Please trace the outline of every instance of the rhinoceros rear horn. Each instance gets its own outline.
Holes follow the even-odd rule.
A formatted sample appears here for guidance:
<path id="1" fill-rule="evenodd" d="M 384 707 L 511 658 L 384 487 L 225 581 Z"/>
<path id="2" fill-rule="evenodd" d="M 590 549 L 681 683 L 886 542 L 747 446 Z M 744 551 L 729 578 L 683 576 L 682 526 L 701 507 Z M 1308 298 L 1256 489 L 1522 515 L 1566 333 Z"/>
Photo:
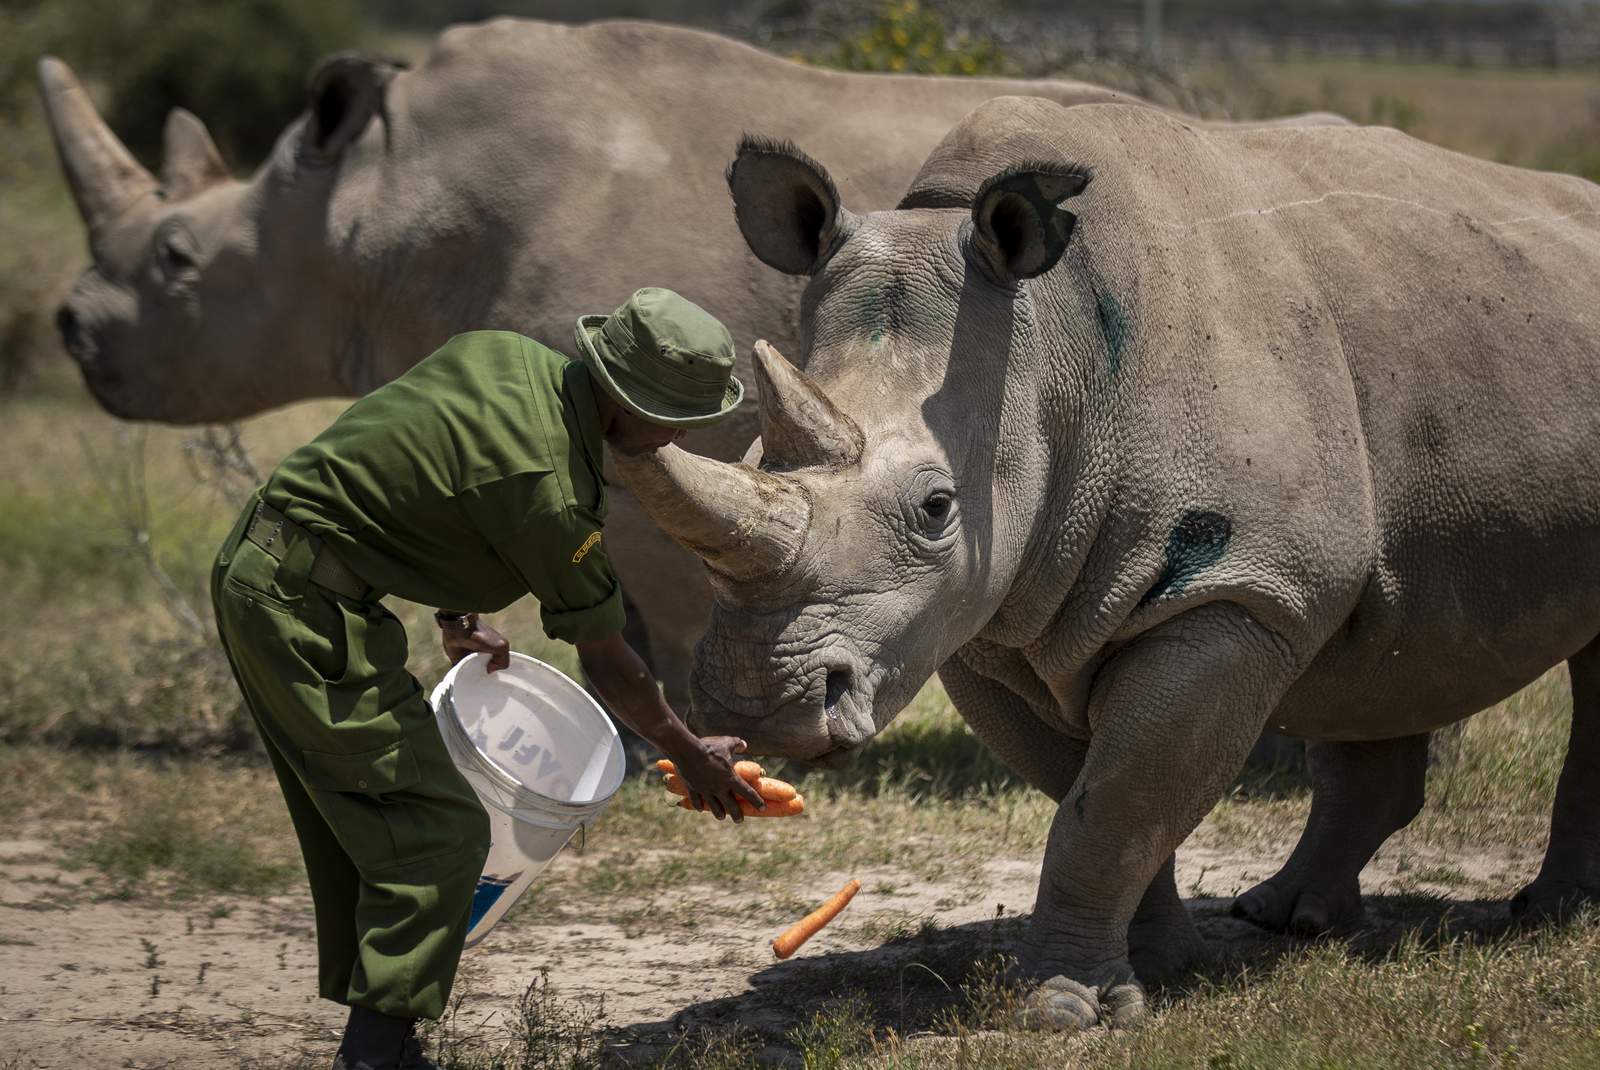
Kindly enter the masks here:
<path id="1" fill-rule="evenodd" d="M 156 180 L 133 156 L 103 121 L 71 69 L 63 61 L 47 55 L 39 61 L 38 76 L 45 112 L 63 169 L 91 237 L 135 199 L 157 189 Z"/>
<path id="2" fill-rule="evenodd" d="M 847 415 L 840 411 L 823 391 L 764 340 L 754 345 L 755 368 L 760 400 L 761 453 L 763 466 L 787 469 L 809 467 L 843 468 L 856 463 L 862 455 L 864 439 L 858 425 Z"/>
<path id="3" fill-rule="evenodd" d="M 853 226 L 853 218 L 842 206 L 833 180 L 822 166 L 788 142 L 746 135 L 741 141 L 726 177 L 732 194 L 737 222 L 751 250 L 763 263 L 790 275 L 812 275 Z"/>
<path id="4" fill-rule="evenodd" d="M 161 185 L 167 201 L 179 201 L 191 197 L 209 187 L 227 181 L 229 174 L 218 150 L 202 121 L 183 108 L 174 108 L 169 114 L 165 125 Z"/>
<path id="5" fill-rule="evenodd" d="M 1027 165 L 1007 170 L 987 180 L 977 194 L 972 207 L 973 233 L 972 250 L 983 267 L 999 281 L 1008 283 L 1036 277 L 1052 268 L 1065 252 L 1077 217 L 1060 206 L 1061 202 L 1082 193 L 1089 181 L 1087 173 L 1046 165 Z"/>
<path id="6" fill-rule="evenodd" d="M 404 65 L 393 62 L 373 59 L 347 52 L 333 55 L 321 62 L 311 76 L 308 104 L 309 116 L 302 135 L 305 147 L 316 157 L 330 159 L 337 156 L 363 133 L 374 115 L 383 113 L 387 84 Z"/>

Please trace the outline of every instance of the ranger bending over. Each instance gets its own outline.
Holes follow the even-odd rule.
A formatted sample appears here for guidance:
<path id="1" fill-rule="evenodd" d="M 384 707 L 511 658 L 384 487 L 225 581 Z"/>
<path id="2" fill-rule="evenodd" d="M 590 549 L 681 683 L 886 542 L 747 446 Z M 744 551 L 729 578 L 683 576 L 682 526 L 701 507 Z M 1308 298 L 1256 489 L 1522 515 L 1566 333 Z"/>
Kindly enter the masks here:
<path id="1" fill-rule="evenodd" d="M 740 797 L 760 807 L 760 796 L 731 770 L 742 739 L 693 736 L 662 698 L 653 676 L 623 638 L 624 602 L 602 546 L 605 497 L 600 441 L 629 454 L 660 448 L 690 427 L 720 420 L 742 400 L 729 331 L 708 313 L 669 290 L 643 288 L 613 315 L 584 317 L 577 326 L 579 363 L 517 333 L 486 331 L 460 334 L 404 375 L 355 403 L 320 436 L 284 460 L 239 519 L 217 558 L 211 586 L 221 640 L 277 774 L 302 848 L 315 907 L 321 996 L 351 1008 L 334 1070 L 432 1069 L 412 1031 L 416 1018 L 438 1018 L 447 1003 L 468 925 L 472 894 L 490 843 L 487 814 L 452 763 L 418 681 L 407 672 L 405 627 L 379 600 L 387 595 L 435 606 L 452 663 L 474 651 L 488 653 L 492 670 L 509 664 L 507 641 L 479 618 L 533 592 L 549 636 L 576 644 L 584 671 L 613 713 L 668 756 L 711 812 L 741 820 Z"/>

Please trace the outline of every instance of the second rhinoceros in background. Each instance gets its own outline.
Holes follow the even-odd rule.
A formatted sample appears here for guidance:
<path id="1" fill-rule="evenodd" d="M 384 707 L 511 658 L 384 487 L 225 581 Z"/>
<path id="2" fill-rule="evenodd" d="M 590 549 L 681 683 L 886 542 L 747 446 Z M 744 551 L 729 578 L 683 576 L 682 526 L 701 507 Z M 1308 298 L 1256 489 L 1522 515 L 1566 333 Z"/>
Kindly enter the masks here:
<path id="1" fill-rule="evenodd" d="M 1311 738 L 1315 795 L 1308 832 L 1285 869 L 1238 905 L 1267 926 L 1358 911 L 1361 865 L 1421 805 L 1426 733 L 1500 700 L 1566 658 L 1574 681 L 1574 726 L 1544 867 L 1513 905 L 1543 915 L 1600 889 L 1600 421 L 1600 188 L 1582 180 L 1476 161 L 1381 128 L 1197 129 L 1156 110 L 1112 104 L 1066 109 L 1031 98 L 986 103 L 949 135 L 895 211 L 852 214 L 824 168 L 786 144 L 747 142 L 729 175 L 750 247 L 771 266 L 810 277 L 802 326 L 810 378 L 760 346 L 762 439 L 743 466 L 670 450 L 628 461 L 622 473 L 655 519 L 707 559 L 717 604 L 696 658 L 692 728 L 746 737 L 753 751 L 823 761 L 850 757 L 887 724 L 937 669 L 962 716 L 1005 762 L 1060 803 L 1046 849 L 1025 964 L 1042 983 L 1025 1006 L 1031 1022 L 1064 1028 L 1140 1017 L 1145 997 L 1135 974 L 1172 969 L 1200 947 L 1172 879 L 1172 853 L 1218 799 L 1264 725 Z M 1003 149 L 975 189 L 971 155 L 984 145 Z"/>

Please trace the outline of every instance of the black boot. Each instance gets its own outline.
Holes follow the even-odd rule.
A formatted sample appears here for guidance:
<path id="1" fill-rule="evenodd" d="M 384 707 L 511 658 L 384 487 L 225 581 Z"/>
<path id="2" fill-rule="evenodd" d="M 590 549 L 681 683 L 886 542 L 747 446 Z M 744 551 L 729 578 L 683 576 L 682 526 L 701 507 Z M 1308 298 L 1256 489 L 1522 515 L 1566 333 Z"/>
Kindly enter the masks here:
<path id="1" fill-rule="evenodd" d="M 333 1070 L 399 1070 L 403 1066 L 409 1070 L 413 1064 L 404 1061 L 407 1054 L 407 1041 L 412 1039 L 413 1019 L 390 1016 L 361 1006 L 351 1006 L 343 1039 L 333 1062 Z M 432 1064 L 416 1064 L 424 1070 Z"/>
<path id="2" fill-rule="evenodd" d="M 400 1064 L 400 1070 L 442 1070 L 437 1064 L 425 1056 L 420 1040 L 416 1036 L 413 1028 L 407 1035 L 403 1044 L 402 1057 Z"/>

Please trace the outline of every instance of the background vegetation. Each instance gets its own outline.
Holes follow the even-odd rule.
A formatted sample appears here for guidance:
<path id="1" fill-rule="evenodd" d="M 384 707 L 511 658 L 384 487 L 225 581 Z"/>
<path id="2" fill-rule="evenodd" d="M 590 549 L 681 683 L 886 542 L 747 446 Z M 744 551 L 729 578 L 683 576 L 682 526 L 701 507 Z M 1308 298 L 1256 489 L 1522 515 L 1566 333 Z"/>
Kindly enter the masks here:
<path id="1" fill-rule="evenodd" d="M 308 402 L 225 429 L 130 428 L 96 410 L 57 349 L 49 318 L 87 253 L 32 94 L 32 64 L 47 49 L 65 56 L 83 73 L 120 134 L 153 165 L 166 109 L 181 104 L 205 118 L 235 170 L 248 171 L 298 110 L 307 72 L 321 53 L 354 46 L 420 58 L 438 24 L 497 13 L 655 15 L 716 25 L 803 60 L 868 70 L 1067 75 L 1118 86 L 1203 115 L 1249 117 L 1325 108 L 1491 159 L 1600 177 L 1600 75 L 1564 57 L 1587 40 L 1584 5 L 1169 2 L 1162 59 L 1138 53 L 1136 3 L 987 3 L 659 0 L 260 0 L 224 5 L 186 0 L 10 0 L 0 21 L 0 450 L 0 707 L 0 816 L 47 832 L 114 897 L 249 895 L 286 888 L 299 871 L 285 818 L 210 635 L 203 588 L 210 556 L 258 472 L 323 427 L 342 403 Z M 798 999 L 789 1048 L 812 1066 L 1275 1066 L 1594 1065 L 1600 1061 L 1600 929 L 1593 920 L 1535 937 L 1495 928 L 1435 929 L 1373 949 L 1337 944 L 1305 948 L 1269 962 L 1227 961 L 1163 997 L 1164 1015 L 1144 1033 L 1067 1044 L 994 1030 L 1005 995 L 979 971 L 957 976 L 973 948 L 953 937 L 927 952 L 960 992 L 919 1019 L 926 1043 L 845 992 Z M 660 807 L 653 788 L 631 784 L 591 837 L 593 865 L 557 868 L 545 900 L 622 899 L 683 880 L 685 855 L 726 888 L 747 890 L 751 917 L 778 918 L 798 905 L 770 892 L 788 878 L 833 867 L 880 865 L 923 876 L 1036 853 L 1051 813 L 977 745 L 934 683 L 852 770 L 794 775 L 830 814 L 800 837 L 769 829 L 710 847 Z M 1404 836 L 1429 847 L 1540 850 L 1570 715 L 1561 671 L 1468 725 L 1457 759 L 1432 769 L 1428 809 Z M 591 1019 L 536 991 L 500 1047 L 447 1034 L 454 1068 L 582 1064 L 600 1051 Z M 1213 842 L 1281 842 L 1306 813 L 1302 787 L 1241 783 L 1200 831 Z M 674 1057 L 694 1066 L 742 1065 L 751 1052 L 737 1033 L 697 1040 Z M 500 621 L 519 648 L 572 668 L 571 649 L 545 642 L 527 605 Z M 416 672 L 431 684 L 444 667 L 422 607 L 401 607 L 413 630 Z M 1503 897 L 1510 883 L 1443 865 L 1432 883 Z M 691 923 L 656 902 L 649 923 Z M 910 939 L 923 925 L 913 917 L 883 939 Z M 1419 892 L 1418 926 L 1438 912 Z"/>

